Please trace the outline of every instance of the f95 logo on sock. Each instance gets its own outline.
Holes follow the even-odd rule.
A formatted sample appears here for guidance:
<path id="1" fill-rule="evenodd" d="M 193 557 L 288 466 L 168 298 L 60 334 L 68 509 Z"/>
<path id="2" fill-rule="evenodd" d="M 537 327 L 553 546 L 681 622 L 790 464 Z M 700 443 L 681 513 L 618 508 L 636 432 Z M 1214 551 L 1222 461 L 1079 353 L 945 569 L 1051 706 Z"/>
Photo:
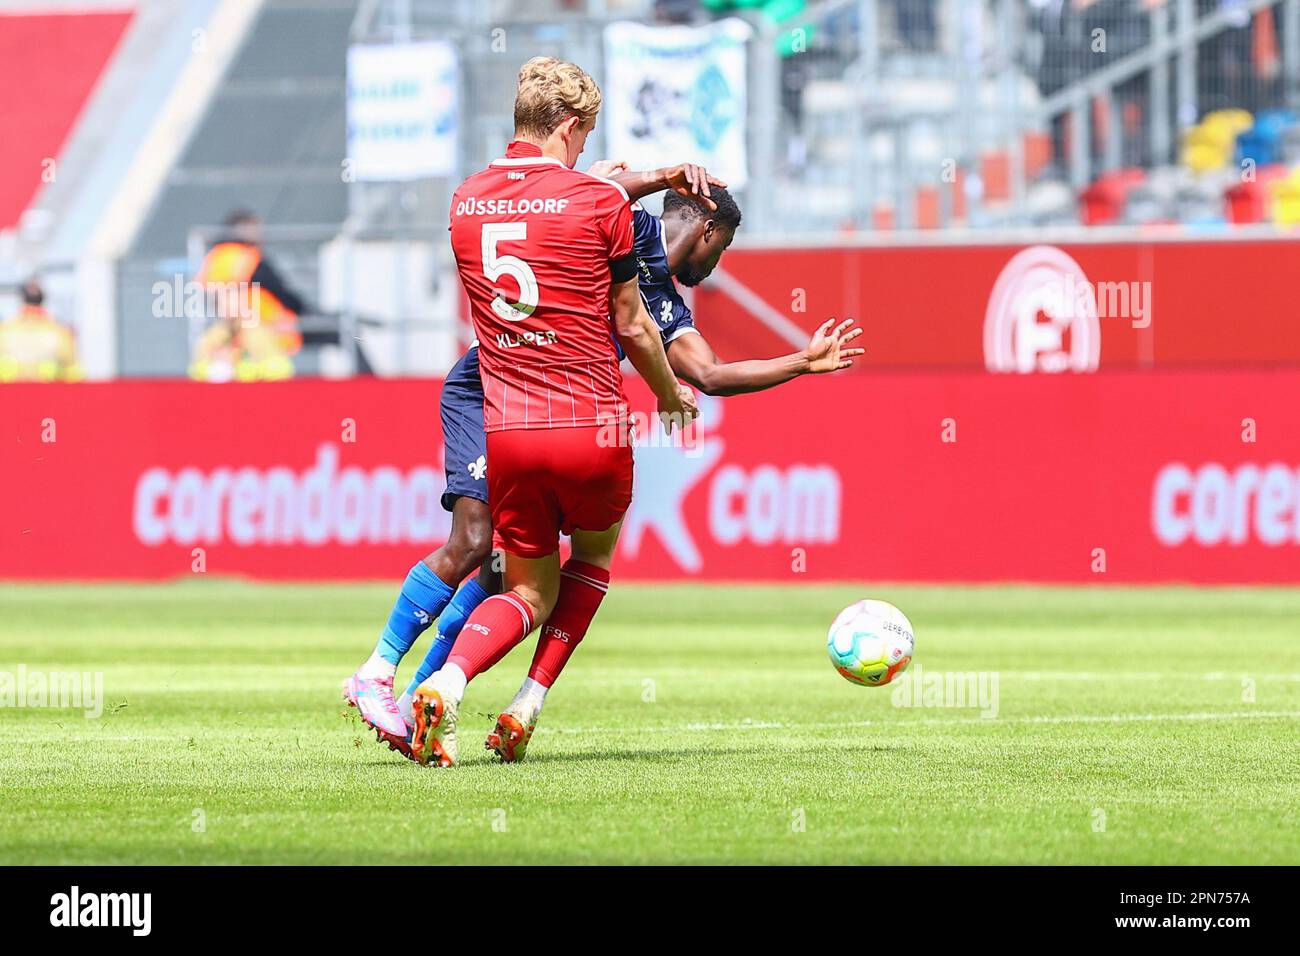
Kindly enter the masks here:
<path id="1" fill-rule="evenodd" d="M 476 622 L 470 622 L 465 625 L 466 629 L 477 631 L 485 635 L 489 635 L 492 628 Z"/>

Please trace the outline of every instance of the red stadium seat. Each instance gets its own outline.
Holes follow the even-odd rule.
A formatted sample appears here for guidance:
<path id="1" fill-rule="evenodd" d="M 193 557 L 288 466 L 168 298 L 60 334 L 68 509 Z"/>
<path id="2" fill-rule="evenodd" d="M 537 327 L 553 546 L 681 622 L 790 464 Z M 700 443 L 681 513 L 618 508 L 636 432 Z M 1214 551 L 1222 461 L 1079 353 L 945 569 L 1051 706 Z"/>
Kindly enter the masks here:
<path id="1" fill-rule="evenodd" d="M 1265 222 L 1271 219 L 1272 192 L 1273 184 L 1287 174 L 1286 167 L 1278 164 L 1258 168 L 1255 180 L 1239 182 L 1224 193 L 1225 216 L 1229 222 L 1240 224 Z"/>
<path id="2" fill-rule="evenodd" d="M 1122 215 L 1128 191 L 1145 180 L 1145 171 L 1138 169 L 1126 168 L 1103 174 L 1080 195 L 1080 213 L 1084 225 L 1103 225 L 1117 223 Z"/>

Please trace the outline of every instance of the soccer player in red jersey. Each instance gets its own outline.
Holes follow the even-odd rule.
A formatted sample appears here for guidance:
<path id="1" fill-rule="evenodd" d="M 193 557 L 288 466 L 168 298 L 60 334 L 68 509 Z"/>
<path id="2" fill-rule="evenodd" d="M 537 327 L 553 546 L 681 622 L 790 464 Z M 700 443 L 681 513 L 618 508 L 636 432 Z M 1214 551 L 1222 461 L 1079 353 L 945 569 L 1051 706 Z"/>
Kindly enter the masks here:
<path id="1" fill-rule="evenodd" d="M 467 682 L 492 666 L 547 618 L 555 603 L 560 581 L 559 535 L 571 534 L 575 547 L 596 547 L 602 537 L 614 536 L 631 499 L 632 455 L 628 413 L 614 337 L 656 396 L 661 416 L 684 427 L 697 413 L 692 393 L 673 377 L 658 331 L 639 296 L 629 196 L 620 185 L 573 169 L 598 114 L 602 96 L 594 81 L 576 65 L 538 56 L 521 68 L 515 107 L 515 136 L 504 156 L 465 181 L 451 198 L 451 241 L 478 337 L 489 461 L 489 500 L 495 532 L 505 555 L 504 592 L 482 602 L 467 621 L 445 665 L 420 686 L 415 695 L 412 753 L 420 762 L 451 766 L 458 758 L 454 727 Z"/>

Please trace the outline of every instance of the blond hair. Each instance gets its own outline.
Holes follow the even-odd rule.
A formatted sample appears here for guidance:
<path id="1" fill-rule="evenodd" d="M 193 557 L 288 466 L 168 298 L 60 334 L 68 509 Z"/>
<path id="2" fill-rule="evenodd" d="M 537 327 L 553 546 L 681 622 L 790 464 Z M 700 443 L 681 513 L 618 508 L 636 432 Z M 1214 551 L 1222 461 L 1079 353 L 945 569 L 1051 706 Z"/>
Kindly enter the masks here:
<path id="1" fill-rule="evenodd" d="M 602 104 L 602 95 L 595 81 L 577 65 L 551 57 L 538 57 L 529 60 L 520 68 L 514 112 L 515 133 L 545 139 L 568 117 L 577 116 L 585 126 L 594 120 Z"/>

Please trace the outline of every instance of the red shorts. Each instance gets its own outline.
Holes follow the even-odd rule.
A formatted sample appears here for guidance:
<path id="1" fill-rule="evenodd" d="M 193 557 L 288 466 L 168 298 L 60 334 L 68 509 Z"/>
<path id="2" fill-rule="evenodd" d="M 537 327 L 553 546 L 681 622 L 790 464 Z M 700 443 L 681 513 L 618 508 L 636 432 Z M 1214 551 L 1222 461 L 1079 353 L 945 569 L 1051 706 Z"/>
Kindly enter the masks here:
<path id="1" fill-rule="evenodd" d="M 576 530 L 603 531 L 620 521 L 632 500 L 633 456 L 630 442 L 611 442 L 612 426 L 544 429 L 516 429 L 487 433 L 488 495 L 496 536 L 505 552 L 527 558 L 541 558 L 558 550 L 559 536 Z"/>

